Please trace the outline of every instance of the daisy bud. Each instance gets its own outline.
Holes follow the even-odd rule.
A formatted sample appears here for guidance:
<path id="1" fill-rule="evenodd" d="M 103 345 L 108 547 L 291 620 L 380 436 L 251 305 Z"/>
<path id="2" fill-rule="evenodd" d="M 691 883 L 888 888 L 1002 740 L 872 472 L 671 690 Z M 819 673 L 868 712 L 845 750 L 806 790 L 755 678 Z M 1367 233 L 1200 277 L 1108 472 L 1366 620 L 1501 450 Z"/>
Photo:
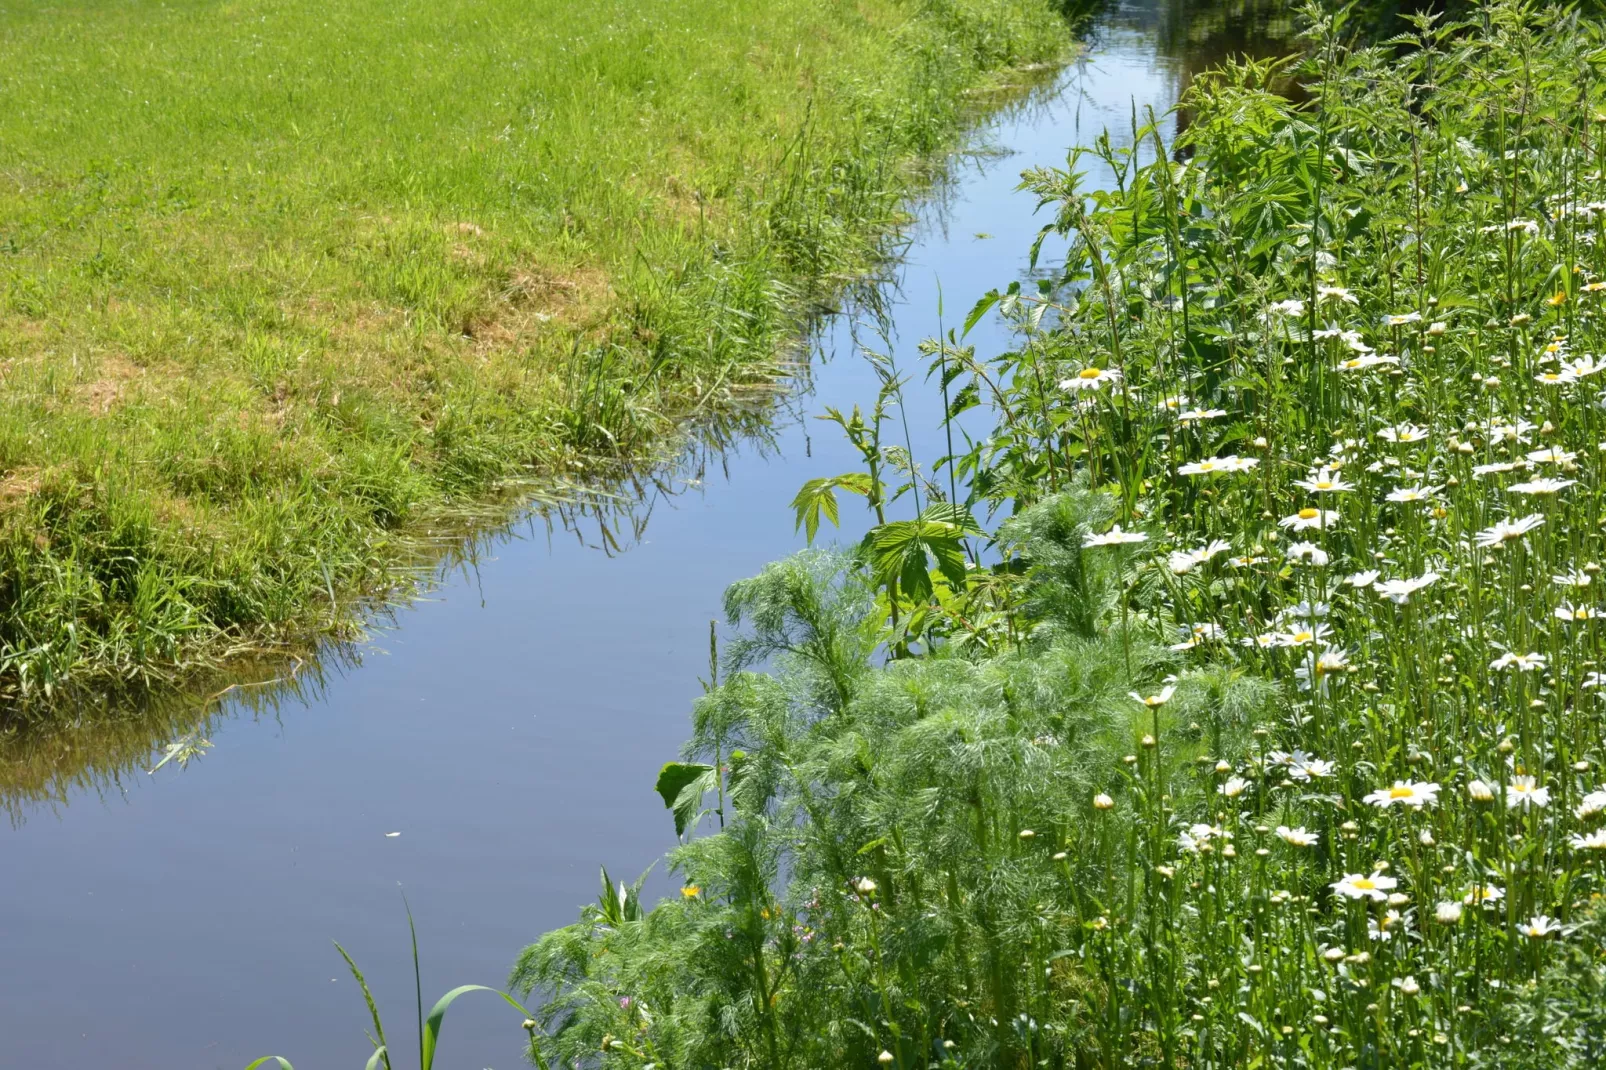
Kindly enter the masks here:
<path id="1" fill-rule="evenodd" d="M 1438 922 L 1448 925 L 1457 923 L 1461 918 L 1463 910 L 1462 904 L 1452 901 L 1439 902 L 1435 910 L 1435 918 Z"/>
<path id="2" fill-rule="evenodd" d="M 1478 779 L 1474 779 L 1467 786 L 1468 793 L 1472 800 L 1479 802 L 1489 802 L 1493 800 L 1493 792 L 1489 785 Z"/>
<path id="3" fill-rule="evenodd" d="M 891 1064 L 895 1058 L 891 1052 L 887 1050 L 883 1050 L 877 1057 L 877 1062 L 883 1065 Z"/>
<path id="4" fill-rule="evenodd" d="M 1146 734 L 1141 741 L 1141 745 L 1146 748 L 1152 748 L 1156 746 L 1156 741 L 1154 737 Z"/>
<path id="5" fill-rule="evenodd" d="M 1113 809 L 1115 803 L 1112 797 L 1104 793 L 1100 793 L 1093 798 L 1093 805 L 1096 810 L 1108 810 Z"/>
<path id="6" fill-rule="evenodd" d="M 1419 993 L 1421 989 L 1419 984 L 1414 977 L 1408 976 L 1401 980 L 1399 987 L 1403 994 L 1410 995 L 1415 995 Z"/>
<path id="7" fill-rule="evenodd" d="M 1031 829 L 1023 829 L 1018 833 L 1018 837 L 1023 840 L 1028 840 L 1035 837 L 1035 831 Z"/>
<path id="8" fill-rule="evenodd" d="M 1396 892 L 1389 895 L 1387 901 L 1390 906 L 1398 907 L 1409 903 L 1410 899 L 1408 895 Z"/>
<path id="9" fill-rule="evenodd" d="M 1427 330 L 1428 334 L 1434 336 L 1440 336 L 1446 333 L 1447 329 L 1447 323 L 1442 321 L 1437 321 L 1430 324 Z"/>
<path id="10" fill-rule="evenodd" d="M 1419 835 L 1419 842 L 1424 846 L 1434 846 L 1435 842 L 1431 830 L 1423 829 Z"/>
<path id="11" fill-rule="evenodd" d="M 1323 958 L 1330 963 L 1335 963 L 1340 961 L 1345 958 L 1346 952 L 1341 948 L 1337 947 L 1333 947 L 1326 950 L 1323 954 Z"/>

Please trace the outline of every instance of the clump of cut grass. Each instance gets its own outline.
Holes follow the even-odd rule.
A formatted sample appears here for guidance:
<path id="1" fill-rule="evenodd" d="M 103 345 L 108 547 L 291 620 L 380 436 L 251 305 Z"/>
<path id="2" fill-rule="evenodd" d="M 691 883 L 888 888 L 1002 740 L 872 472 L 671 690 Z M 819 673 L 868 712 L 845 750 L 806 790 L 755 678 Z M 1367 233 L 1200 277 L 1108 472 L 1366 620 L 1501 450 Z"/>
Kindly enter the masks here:
<path id="1" fill-rule="evenodd" d="M 865 453 L 865 470 L 811 481 L 796 503 L 804 527 L 838 516 L 837 495 L 863 495 L 876 523 L 853 553 L 807 552 L 731 589 L 732 671 L 697 704 L 688 752 L 659 782 L 687 840 L 671 857 L 685 887 L 642 917 L 609 924 L 593 912 L 526 949 L 513 982 L 547 996 L 536 1054 L 591 1065 L 1238 1067 L 1596 1067 L 1606 1051 L 1600 1008 L 1606 866 L 1601 579 L 1606 550 L 1601 406 L 1606 288 L 1606 30 L 1575 13 L 1495 0 L 1456 20 L 1414 16 L 1409 34 L 1382 47 L 1351 46 L 1346 13 L 1307 7 L 1299 103 L 1269 90 L 1279 64 L 1240 62 L 1194 80 L 1180 137 L 1152 116 L 1025 180 L 1070 250 L 1036 290 L 1018 285 L 985 296 L 961 328 L 925 346 L 951 416 L 981 408 L 996 426 L 925 471 L 882 440 L 889 404 L 836 420 Z M 1019 328 L 1011 351 L 978 355 L 965 333 L 990 313 Z M 1078 168 L 1092 154 L 1115 181 L 1092 191 Z M 714 796 L 720 826 L 689 824 Z"/>
<path id="2" fill-rule="evenodd" d="M 0 82 L 8 104 L 0 124 L 0 570 L 0 689 L 14 704 L 89 682 L 151 680 L 235 646 L 276 643 L 346 616 L 329 602 L 390 583 L 409 526 L 541 472 L 578 478 L 648 452 L 746 384 L 774 379 L 785 342 L 830 290 L 874 264 L 901 199 L 922 177 L 912 161 L 946 143 L 962 121 L 962 90 L 1007 67 L 1052 59 L 1068 46 L 1067 24 L 1046 0 L 874 0 L 847 8 L 820 0 L 566 5 L 455 1 L 447 4 L 244 4 L 221 14 L 143 2 L 57 14 L 16 4 L 1 9 Z"/>

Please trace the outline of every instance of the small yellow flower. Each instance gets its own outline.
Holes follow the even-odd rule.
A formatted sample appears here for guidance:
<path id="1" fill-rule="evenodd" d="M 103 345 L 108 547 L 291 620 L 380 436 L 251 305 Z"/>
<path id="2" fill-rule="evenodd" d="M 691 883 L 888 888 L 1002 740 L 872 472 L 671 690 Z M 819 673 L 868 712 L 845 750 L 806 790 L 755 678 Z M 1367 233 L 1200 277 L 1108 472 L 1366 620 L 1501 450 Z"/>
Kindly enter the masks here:
<path id="1" fill-rule="evenodd" d="M 686 885 L 681 888 L 681 893 L 683 897 L 689 899 L 698 897 L 701 891 L 700 887 L 694 884 Z"/>
<path id="2" fill-rule="evenodd" d="M 1547 304 L 1552 307 L 1556 307 L 1564 304 L 1567 300 L 1567 295 L 1564 289 L 1557 292 L 1547 299 Z"/>

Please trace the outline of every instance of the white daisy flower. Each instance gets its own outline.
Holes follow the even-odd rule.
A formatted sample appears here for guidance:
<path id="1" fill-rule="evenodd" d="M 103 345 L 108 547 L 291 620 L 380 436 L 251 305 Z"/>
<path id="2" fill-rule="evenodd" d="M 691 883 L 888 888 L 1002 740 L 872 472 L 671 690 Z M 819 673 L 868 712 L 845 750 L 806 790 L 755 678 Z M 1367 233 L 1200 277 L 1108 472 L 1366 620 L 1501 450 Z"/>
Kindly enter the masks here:
<path id="1" fill-rule="evenodd" d="M 1387 501 L 1397 503 L 1406 503 L 1426 501 L 1431 500 L 1431 496 L 1441 488 L 1437 485 L 1428 486 L 1420 485 L 1408 487 L 1402 487 L 1390 492 L 1386 497 Z"/>
<path id="2" fill-rule="evenodd" d="M 1303 508 L 1293 515 L 1282 518 L 1279 522 L 1279 526 L 1295 531 L 1317 530 L 1335 526 L 1340 515 L 1336 511 L 1313 508 Z"/>
<path id="3" fill-rule="evenodd" d="M 1142 532 L 1132 531 L 1124 531 L 1118 523 L 1107 532 L 1100 534 L 1090 534 L 1085 537 L 1083 544 L 1084 548 L 1111 545 L 1135 544 L 1144 542 L 1148 540 L 1148 535 Z"/>
<path id="4" fill-rule="evenodd" d="M 1497 671 L 1509 668 L 1514 668 L 1520 672 L 1525 672 L 1545 669 L 1547 662 L 1546 656 L 1538 653 L 1519 654 L 1509 651 L 1490 663 L 1490 669 Z"/>
<path id="5" fill-rule="evenodd" d="M 1059 383 L 1060 389 L 1072 392 L 1103 389 L 1121 380 L 1121 372 L 1116 369 L 1102 369 L 1095 367 L 1082 368 L 1074 377 L 1063 380 Z"/>
<path id="6" fill-rule="evenodd" d="M 1333 300 L 1346 302 L 1355 305 L 1359 304 L 1358 298 L 1347 288 L 1339 286 L 1317 286 L 1317 301 L 1324 301 Z"/>
<path id="7" fill-rule="evenodd" d="M 1397 804 L 1415 809 L 1419 809 L 1426 805 L 1436 803 L 1440 785 L 1436 783 L 1404 781 L 1396 780 L 1392 787 L 1371 792 L 1363 798 L 1363 802 L 1385 809 Z"/>
<path id="8" fill-rule="evenodd" d="M 1336 493 L 1352 490 L 1353 486 L 1342 479 L 1336 470 L 1325 466 L 1313 471 L 1306 479 L 1295 481 L 1295 485 L 1313 493 Z"/>
<path id="9" fill-rule="evenodd" d="M 1481 548 L 1493 548 L 1521 539 L 1545 523 L 1544 517 L 1538 513 L 1517 519 L 1501 521 L 1477 534 L 1476 545 Z"/>
<path id="10" fill-rule="evenodd" d="M 1319 567 L 1326 566 L 1330 559 L 1328 554 L 1318 546 L 1307 541 L 1302 541 L 1290 545 L 1286 552 L 1287 558 L 1291 560 L 1303 561 Z"/>
<path id="11" fill-rule="evenodd" d="M 1365 899 L 1381 902 L 1387 898 L 1387 893 L 1397 887 L 1399 881 L 1375 871 L 1370 877 L 1357 874 L 1347 874 L 1340 880 L 1330 885 L 1334 892 L 1354 900 Z"/>
<path id="12" fill-rule="evenodd" d="M 1505 796 L 1508 809 L 1533 807 L 1542 809 L 1547 806 L 1550 800 L 1548 789 L 1538 784 L 1536 778 L 1524 775 L 1514 776 L 1505 789 Z"/>
<path id="13" fill-rule="evenodd" d="M 1241 458 L 1235 455 L 1229 455 L 1181 465 L 1178 470 L 1181 475 L 1208 475 L 1248 471 L 1259 463 L 1257 458 Z"/>
<path id="14" fill-rule="evenodd" d="M 1410 595 L 1435 583 L 1439 578 L 1438 574 L 1430 571 L 1419 577 L 1411 579 L 1400 579 L 1377 582 L 1374 587 L 1376 593 L 1394 603 L 1402 605 L 1407 603 Z"/>
<path id="15" fill-rule="evenodd" d="M 1303 825 L 1293 829 L 1285 825 L 1279 825 L 1275 831 L 1278 836 L 1288 844 L 1298 847 L 1308 847 L 1313 846 L 1319 841 L 1319 834 L 1307 831 Z"/>
<path id="16" fill-rule="evenodd" d="M 1606 852 L 1606 827 L 1587 834 L 1571 836 L 1570 845 L 1576 850 Z"/>
<path id="17" fill-rule="evenodd" d="M 1555 494 L 1568 487 L 1575 484 L 1576 480 L 1542 477 L 1530 481 L 1513 484 L 1507 488 L 1509 492 L 1533 496 Z"/>

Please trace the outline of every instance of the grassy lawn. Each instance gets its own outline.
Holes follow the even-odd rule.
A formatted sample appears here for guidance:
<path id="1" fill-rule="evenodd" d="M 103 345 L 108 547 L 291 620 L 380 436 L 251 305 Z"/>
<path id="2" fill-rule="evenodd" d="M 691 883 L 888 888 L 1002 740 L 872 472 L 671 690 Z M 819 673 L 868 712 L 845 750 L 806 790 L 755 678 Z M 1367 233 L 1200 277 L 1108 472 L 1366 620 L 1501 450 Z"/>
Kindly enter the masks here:
<path id="1" fill-rule="evenodd" d="M 637 452 L 659 441 L 693 410 L 764 371 L 824 282 L 862 269 L 919 172 L 910 163 L 954 134 L 965 90 L 1004 68 L 1056 56 L 1068 37 L 1051 0 L 525 0 L 24 3 L 0 0 L 0 690 L 16 699 L 74 682 L 150 677 L 234 646 L 270 643 L 332 618 L 328 600 L 382 584 L 399 557 L 407 524 L 477 498 L 505 480 Z"/>

